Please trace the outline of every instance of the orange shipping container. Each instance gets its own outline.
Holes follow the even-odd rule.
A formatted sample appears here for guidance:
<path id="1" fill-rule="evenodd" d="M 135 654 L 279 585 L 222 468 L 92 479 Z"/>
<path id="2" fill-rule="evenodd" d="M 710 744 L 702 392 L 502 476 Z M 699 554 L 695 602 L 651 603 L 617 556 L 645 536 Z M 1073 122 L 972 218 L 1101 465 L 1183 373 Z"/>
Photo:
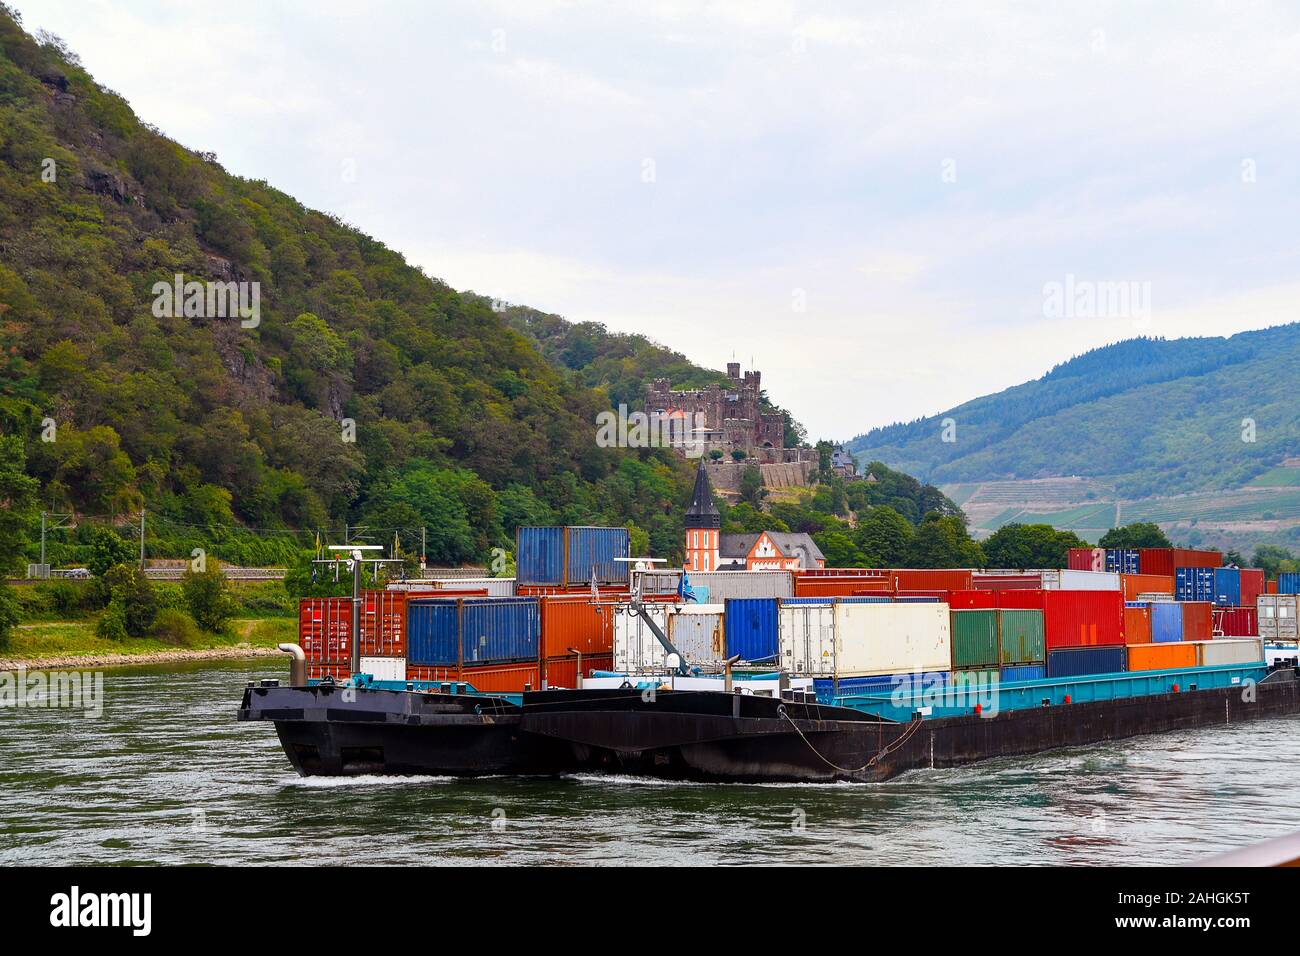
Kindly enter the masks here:
<path id="1" fill-rule="evenodd" d="M 298 644 L 302 647 L 308 662 L 324 664 L 329 663 L 345 663 L 350 661 L 351 598 L 302 598 L 300 602 L 300 610 Z"/>
<path id="2" fill-rule="evenodd" d="M 1158 643 L 1128 645 L 1128 671 L 1163 670 L 1197 666 L 1197 646 L 1184 642 L 1166 642 Z"/>
<path id="3" fill-rule="evenodd" d="M 414 681 L 465 682 L 482 692 L 499 693 L 518 693 L 527 689 L 540 690 L 540 665 L 536 663 L 461 668 L 438 666 L 419 666 L 407 665 L 406 680 Z"/>
<path id="4" fill-rule="evenodd" d="M 1278 581 L 1275 579 L 1266 582 L 1265 593 L 1270 594 L 1278 594 Z"/>
<path id="5" fill-rule="evenodd" d="M 550 596 L 540 598 L 542 657 L 547 659 L 567 656 L 575 650 L 584 654 L 612 654 L 614 608 L 612 603 L 593 604 L 588 596 Z"/>
<path id="6" fill-rule="evenodd" d="M 1183 641 L 1204 641 L 1213 639 L 1213 610 L 1211 602 L 1182 602 L 1183 620 Z"/>
<path id="7" fill-rule="evenodd" d="M 833 577 L 800 575 L 794 578 L 794 593 L 796 597 L 819 597 L 852 596 L 856 594 L 884 593 L 888 594 L 892 590 L 887 579 L 875 579 L 858 576 Z"/>
<path id="8" fill-rule="evenodd" d="M 1175 591 L 1175 579 L 1170 576 L 1154 574 L 1125 574 L 1121 576 L 1124 595 L 1126 601 L 1136 601 L 1139 594 L 1166 594 L 1173 595 Z"/>
<path id="9" fill-rule="evenodd" d="M 543 677 L 547 686 L 551 688 L 577 688 L 578 658 L 572 655 L 545 661 L 543 665 Z M 595 670 L 608 671 L 613 667 L 613 654 L 589 656 L 583 655 L 581 659 L 583 677 L 590 677 Z"/>
<path id="10" fill-rule="evenodd" d="M 1149 606 L 1141 607 L 1125 607 L 1124 614 L 1125 637 L 1126 643 L 1130 645 L 1151 643 L 1151 611 Z"/>
<path id="11" fill-rule="evenodd" d="M 346 663 L 330 663 L 308 662 L 307 667 L 307 676 L 309 680 L 321 680 L 328 676 L 333 678 L 337 682 L 341 682 L 350 678 L 350 665 Z"/>

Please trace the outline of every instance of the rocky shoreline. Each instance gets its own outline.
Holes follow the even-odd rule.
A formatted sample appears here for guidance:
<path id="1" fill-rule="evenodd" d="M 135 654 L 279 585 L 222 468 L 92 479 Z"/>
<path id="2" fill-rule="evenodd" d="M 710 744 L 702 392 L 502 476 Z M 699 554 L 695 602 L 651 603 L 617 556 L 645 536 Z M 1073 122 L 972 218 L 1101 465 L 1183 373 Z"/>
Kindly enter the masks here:
<path id="1" fill-rule="evenodd" d="M 273 648 L 248 644 L 240 644 L 232 646 L 203 649 L 182 649 L 144 652 L 137 654 L 102 654 L 68 655 L 27 658 L 0 658 L 0 670 L 11 670 L 21 667 L 29 669 L 80 669 L 208 660 L 242 659 L 277 656 L 287 660 L 287 656 Z"/>

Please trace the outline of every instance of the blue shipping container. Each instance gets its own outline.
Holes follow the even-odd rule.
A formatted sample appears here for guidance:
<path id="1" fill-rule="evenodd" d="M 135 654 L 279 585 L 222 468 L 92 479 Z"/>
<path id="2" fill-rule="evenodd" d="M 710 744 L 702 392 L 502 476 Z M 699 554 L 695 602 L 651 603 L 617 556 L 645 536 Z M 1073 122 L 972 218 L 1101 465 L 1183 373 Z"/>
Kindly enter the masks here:
<path id="1" fill-rule="evenodd" d="M 474 598 L 470 599 L 416 599 L 408 602 L 408 662 L 417 665 L 474 665 L 536 660 L 539 654 L 540 614 L 538 601 L 526 598 Z"/>
<path id="2" fill-rule="evenodd" d="M 1037 680 L 1046 679 L 1046 668 L 1044 664 L 1023 664 L 1019 665 L 1003 666 L 1000 677 L 1002 682 Z"/>
<path id="3" fill-rule="evenodd" d="M 931 688 L 938 689 L 947 686 L 951 676 L 946 672 L 926 672 L 918 676 L 914 674 L 867 676 L 840 679 L 838 683 L 839 695 L 844 696 L 859 694 L 889 693 L 898 688 L 905 686 L 910 690 Z M 815 678 L 813 684 L 817 700 L 821 703 L 831 703 L 835 697 L 835 680 L 830 678 Z M 910 682 L 905 685 L 903 681 Z"/>
<path id="4" fill-rule="evenodd" d="M 1213 603 L 1220 606 L 1227 606 L 1236 607 L 1241 605 L 1240 569 L 1234 568 L 1219 568 L 1214 570 L 1214 590 Z"/>
<path id="5" fill-rule="evenodd" d="M 517 584 L 563 586 L 565 569 L 564 556 L 564 529 L 560 527 L 521 527 L 517 529 L 516 546 Z"/>
<path id="6" fill-rule="evenodd" d="M 1180 601 L 1213 601 L 1215 589 L 1215 568 L 1180 567 L 1175 569 L 1175 598 Z"/>
<path id="7" fill-rule="evenodd" d="M 1151 603 L 1151 633 L 1152 643 L 1176 642 L 1183 640 L 1183 607 L 1180 603 L 1166 601 Z"/>
<path id="8" fill-rule="evenodd" d="M 1074 677 L 1092 674 L 1125 672 L 1126 666 L 1126 648 L 1122 646 L 1097 646 L 1060 649 L 1048 652 L 1046 665 L 1048 678 Z"/>
<path id="9" fill-rule="evenodd" d="M 589 584 L 594 577 L 598 584 L 625 584 L 629 579 L 629 563 L 623 559 L 630 557 L 630 533 L 627 528 L 589 527 L 567 527 L 565 548 L 566 558 L 566 585 Z"/>
<path id="10" fill-rule="evenodd" d="M 1300 572 L 1281 572 L 1278 577 L 1278 594 L 1300 594 Z"/>
<path id="11" fill-rule="evenodd" d="M 728 657 L 739 655 L 744 661 L 759 661 L 774 658 L 778 652 L 778 598 L 737 598 L 726 600 L 724 604 L 724 624 L 726 651 Z"/>
<path id="12" fill-rule="evenodd" d="M 1115 573 L 1138 574 L 1140 566 L 1140 552 L 1136 549 L 1107 549 L 1105 553 L 1105 571 Z"/>

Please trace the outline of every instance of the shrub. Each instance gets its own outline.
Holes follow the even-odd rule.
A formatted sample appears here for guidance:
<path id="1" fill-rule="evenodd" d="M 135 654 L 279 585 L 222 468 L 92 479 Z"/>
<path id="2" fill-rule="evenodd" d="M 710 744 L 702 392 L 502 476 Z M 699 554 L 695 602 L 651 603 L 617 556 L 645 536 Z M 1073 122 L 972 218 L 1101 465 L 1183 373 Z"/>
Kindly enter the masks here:
<path id="1" fill-rule="evenodd" d="M 96 634 L 103 638 L 116 641 L 124 641 L 128 636 L 124 609 L 118 602 L 111 602 L 96 624 Z"/>
<path id="2" fill-rule="evenodd" d="M 140 637 L 148 633 L 158 609 L 156 599 L 150 582 L 137 566 L 119 564 L 108 570 L 103 577 L 103 586 L 108 598 L 109 611 L 116 605 L 122 615 L 125 632 L 131 636 Z"/>
<path id="3" fill-rule="evenodd" d="M 102 576 L 115 566 L 128 562 L 137 554 L 134 545 L 124 539 L 113 529 L 102 526 L 94 526 L 88 535 L 90 556 L 86 565 L 93 575 Z"/>
<path id="4" fill-rule="evenodd" d="M 11 644 L 13 630 L 20 618 L 20 607 L 11 587 L 6 583 L 0 580 L 0 650 L 7 649 Z"/>
<path id="5" fill-rule="evenodd" d="M 165 607 L 157 612 L 151 632 L 152 636 L 165 643 L 176 646 L 183 646 L 195 643 L 200 636 L 199 628 L 193 618 L 183 610 Z"/>
<path id="6" fill-rule="evenodd" d="M 199 626 L 210 632 L 220 632 L 233 615 L 234 608 L 227 591 L 227 581 L 217 561 L 209 559 L 203 571 L 197 572 L 188 567 L 182 576 L 181 587 L 190 613 Z"/>

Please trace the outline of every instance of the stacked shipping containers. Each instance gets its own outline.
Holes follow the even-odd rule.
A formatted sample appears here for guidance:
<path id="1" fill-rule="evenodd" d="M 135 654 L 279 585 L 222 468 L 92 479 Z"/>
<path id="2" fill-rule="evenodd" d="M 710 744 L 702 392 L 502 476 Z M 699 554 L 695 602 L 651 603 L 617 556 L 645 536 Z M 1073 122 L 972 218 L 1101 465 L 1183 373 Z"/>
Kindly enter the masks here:
<path id="1" fill-rule="evenodd" d="M 1260 638 L 1271 641 L 1296 641 L 1298 636 L 1297 625 L 1297 595 L 1261 594 L 1257 600 L 1257 620 Z"/>
<path id="2" fill-rule="evenodd" d="M 1047 677 L 1064 677 L 1124 670 L 1124 603 L 1122 593 L 1117 590 L 1070 590 L 1006 591 L 998 593 L 998 606 L 1002 608 L 1034 609 L 1043 612 Z"/>
<path id="3" fill-rule="evenodd" d="M 594 670 L 610 670 L 613 665 L 614 604 L 610 603 L 592 603 L 589 594 L 539 597 L 541 655 L 541 685 L 547 687 L 577 688 L 579 676 L 590 676 Z"/>
<path id="4" fill-rule="evenodd" d="M 540 653 L 540 608 L 537 600 L 528 598 L 470 598 L 448 599 L 419 598 L 408 601 L 407 680 L 464 680 L 479 689 L 519 691 L 539 688 L 541 680 Z"/>
<path id="5" fill-rule="evenodd" d="M 567 587 L 588 584 L 594 579 L 598 585 L 626 584 L 630 574 L 627 559 L 630 555 L 630 534 L 626 528 L 555 526 L 551 527 L 519 527 L 516 536 L 517 585 Z"/>

